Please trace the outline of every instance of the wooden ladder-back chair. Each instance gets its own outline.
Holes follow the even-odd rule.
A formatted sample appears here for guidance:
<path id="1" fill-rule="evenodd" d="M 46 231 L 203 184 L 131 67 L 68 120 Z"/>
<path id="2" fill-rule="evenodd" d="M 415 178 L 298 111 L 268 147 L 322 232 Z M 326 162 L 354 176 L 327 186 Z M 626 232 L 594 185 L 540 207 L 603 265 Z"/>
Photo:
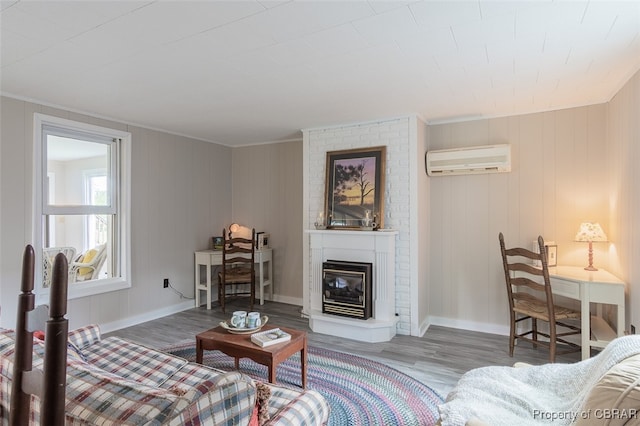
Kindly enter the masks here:
<path id="1" fill-rule="evenodd" d="M 67 350 L 68 321 L 65 317 L 67 305 L 68 263 L 64 253 L 57 254 L 54 259 L 50 293 L 50 304 L 46 324 L 38 323 L 38 314 L 48 309 L 44 306 L 34 309 L 35 297 L 33 293 L 34 281 L 35 251 L 30 244 L 24 250 L 22 272 L 21 293 L 18 297 L 18 310 L 15 335 L 14 367 L 11 394 L 9 420 L 10 426 L 29 425 L 31 394 L 40 396 L 40 424 L 45 425 L 63 426 L 65 422 L 65 409 Z M 43 365 L 43 372 L 33 369 L 33 331 L 45 329 L 45 353 Z"/>
<path id="2" fill-rule="evenodd" d="M 225 239 L 222 252 L 222 263 L 220 272 L 218 274 L 218 297 L 223 313 L 225 309 L 226 290 L 228 286 L 236 286 L 236 290 L 233 296 L 242 295 L 248 295 L 250 302 L 250 310 L 253 310 L 255 299 L 255 288 L 256 284 L 255 273 L 255 228 L 251 232 L 251 239 L 234 236 L 227 234 L 226 229 L 223 229 L 223 235 Z M 245 292 L 237 292 L 238 285 L 249 285 L 249 290 Z"/>
<path id="3" fill-rule="evenodd" d="M 538 236 L 539 254 L 524 248 L 505 248 L 504 235 L 500 233 L 499 238 L 509 302 L 510 318 L 510 329 L 509 352 L 513 357 L 515 339 L 521 339 L 531 342 L 534 346 L 541 345 L 549 347 L 549 362 L 555 362 L 556 354 L 562 354 L 581 350 L 580 346 L 564 339 L 564 337 L 581 333 L 580 328 L 560 320 L 580 319 L 580 312 L 567 308 L 555 305 L 550 282 L 546 250 L 543 238 Z M 531 318 L 531 329 L 518 334 L 517 329 L 518 323 Z M 540 332 L 537 326 L 537 319 L 549 323 L 549 333 Z M 569 349 L 558 353 L 556 347 L 557 342 L 568 345 Z M 556 332 L 558 325 L 572 330 L 561 333 Z M 548 342 L 539 340 L 538 336 L 549 338 Z M 534 261 L 541 265 L 541 267 L 534 267 Z"/>

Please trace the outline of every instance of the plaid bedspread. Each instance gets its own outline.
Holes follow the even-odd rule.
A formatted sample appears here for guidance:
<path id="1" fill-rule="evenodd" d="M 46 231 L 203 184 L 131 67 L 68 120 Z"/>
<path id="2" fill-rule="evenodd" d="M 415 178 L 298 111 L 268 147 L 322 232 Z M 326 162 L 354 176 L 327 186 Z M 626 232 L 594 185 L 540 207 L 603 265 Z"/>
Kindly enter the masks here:
<path id="1" fill-rule="evenodd" d="M 66 425 L 247 425 L 256 407 L 256 386 L 252 379 L 238 372 L 224 372 L 186 361 L 181 358 L 116 337 L 101 339 L 99 328 L 94 325 L 69 332 L 66 402 Z M 313 391 L 297 391 L 273 386 L 268 408 L 271 419 L 268 424 L 320 425 L 327 422 L 329 408 L 322 396 Z M 0 416 L 3 424 L 7 423 L 10 397 L 15 337 L 12 331 L 0 330 Z M 33 369 L 43 368 L 44 343 L 34 339 Z M 40 424 L 39 397 L 32 396 L 31 424 Z"/>

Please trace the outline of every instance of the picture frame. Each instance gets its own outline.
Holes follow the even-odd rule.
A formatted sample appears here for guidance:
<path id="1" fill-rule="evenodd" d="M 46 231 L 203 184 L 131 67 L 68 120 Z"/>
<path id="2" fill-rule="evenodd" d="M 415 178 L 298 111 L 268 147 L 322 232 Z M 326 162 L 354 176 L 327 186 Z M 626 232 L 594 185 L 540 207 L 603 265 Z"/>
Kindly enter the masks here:
<path id="1" fill-rule="evenodd" d="M 214 250 L 221 250 L 223 249 L 224 241 L 224 237 L 220 236 L 215 236 L 213 237 L 212 238 L 212 245 Z"/>
<path id="2" fill-rule="evenodd" d="M 269 244 L 270 234 L 263 232 L 257 232 L 255 236 L 255 249 L 258 250 L 267 249 L 269 248 Z"/>
<path id="3" fill-rule="evenodd" d="M 548 267 L 553 267 L 557 266 L 557 244 L 553 241 L 545 242 L 545 247 L 547 258 L 547 263 Z M 532 251 L 535 253 L 539 253 L 539 249 L 538 240 L 534 240 L 532 243 Z M 536 267 L 542 267 L 540 260 L 534 260 L 532 264 Z"/>
<path id="4" fill-rule="evenodd" d="M 346 229 L 375 230 L 384 226 L 385 167 L 386 160 L 386 146 L 373 147 L 326 152 L 325 210 L 325 217 L 327 229 Z"/>

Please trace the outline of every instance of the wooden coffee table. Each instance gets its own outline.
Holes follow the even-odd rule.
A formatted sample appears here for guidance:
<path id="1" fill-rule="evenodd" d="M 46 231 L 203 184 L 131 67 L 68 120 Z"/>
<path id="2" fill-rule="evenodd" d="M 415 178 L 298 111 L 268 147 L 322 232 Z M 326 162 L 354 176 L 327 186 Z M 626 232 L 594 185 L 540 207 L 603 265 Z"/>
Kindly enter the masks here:
<path id="1" fill-rule="evenodd" d="M 292 336 L 290 341 L 276 344 L 264 348 L 252 343 L 248 334 L 231 334 L 220 326 L 211 329 L 196 335 L 196 363 L 202 363 L 204 350 L 219 350 L 224 353 L 235 358 L 235 368 L 239 370 L 239 358 L 248 358 L 260 364 L 268 367 L 268 382 L 275 383 L 276 377 L 276 366 L 297 352 L 300 352 L 302 388 L 306 389 L 307 336 L 306 331 L 299 330 L 271 325 L 265 325 L 261 331 L 279 328 Z"/>

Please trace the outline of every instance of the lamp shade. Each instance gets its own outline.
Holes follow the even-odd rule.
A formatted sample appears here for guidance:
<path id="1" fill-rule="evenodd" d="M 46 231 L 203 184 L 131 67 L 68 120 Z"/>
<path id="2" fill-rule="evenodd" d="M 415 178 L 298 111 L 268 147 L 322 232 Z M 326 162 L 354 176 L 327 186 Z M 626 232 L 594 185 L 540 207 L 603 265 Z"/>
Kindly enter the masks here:
<path id="1" fill-rule="evenodd" d="M 575 241 L 580 242 L 605 242 L 609 240 L 599 223 L 589 222 L 583 222 L 580 227 L 575 237 Z"/>
<path id="2" fill-rule="evenodd" d="M 243 225 L 239 225 L 238 223 L 232 223 L 229 228 L 229 237 L 251 239 L 252 233 L 252 229 L 247 227 Z"/>

